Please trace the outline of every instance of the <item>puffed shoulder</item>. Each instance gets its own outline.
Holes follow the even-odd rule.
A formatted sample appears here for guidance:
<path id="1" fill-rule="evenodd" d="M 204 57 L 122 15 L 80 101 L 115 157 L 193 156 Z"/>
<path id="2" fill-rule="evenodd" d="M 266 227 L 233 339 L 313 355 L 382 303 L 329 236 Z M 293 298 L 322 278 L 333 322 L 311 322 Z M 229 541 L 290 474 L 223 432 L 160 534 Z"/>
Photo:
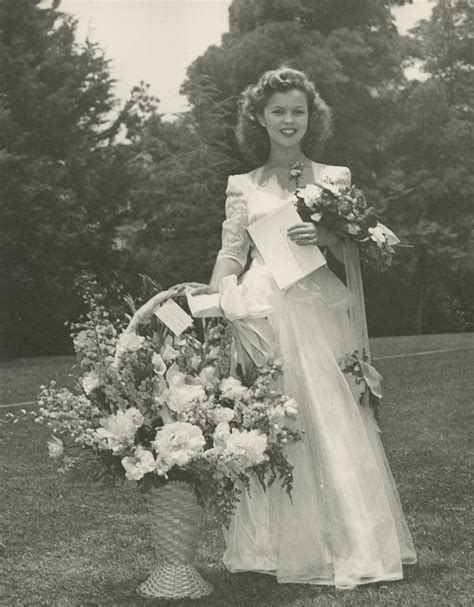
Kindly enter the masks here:
<path id="1" fill-rule="evenodd" d="M 239 193 L 244 194 L 248 191 L 250 184 L 250 179 L 249 174 L 237 174 L 228 176 L 227 188 L 226 195 L 238 195 Z"/>
<path id="2" fill-rule="evenodd" d="M 344 166 L 326 165 L 324 171 L 324 175 L 329 178 L 337 185 L 342 185 L 351 186 L 351 172 L 349 168 Z"/>

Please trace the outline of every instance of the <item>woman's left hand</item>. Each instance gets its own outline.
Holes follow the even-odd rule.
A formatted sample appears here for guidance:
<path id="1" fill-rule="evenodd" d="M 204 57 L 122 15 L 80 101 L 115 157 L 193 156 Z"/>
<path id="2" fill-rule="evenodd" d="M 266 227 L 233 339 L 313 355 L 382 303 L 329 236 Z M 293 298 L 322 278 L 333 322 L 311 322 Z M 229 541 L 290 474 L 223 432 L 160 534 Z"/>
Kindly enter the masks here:
<path id="1" fill-rule="evenodd" d="M 287 230 L 287 234 L 290 239 L 297 244 L 302 246 L 309 245 L 314 245 L 328 247 L 335 245 L 336 241 L 336 237 L 333 232 L 321 226 L 317 226 L 313 223 L 309 222 L 304 222 L 292 226 Z"/>
<path id="2" fill-rule="evenodd" d="M 193 282 L 184 282 L 186 283 L 181 283 L 174 286 L 172 290 L 175 290 L 177 295 L 184 295 L 188 292 L 192 295 L 212 294 L 219 293 L 218 289 L 214 288 L 209 285 L 203 283 Z"/>

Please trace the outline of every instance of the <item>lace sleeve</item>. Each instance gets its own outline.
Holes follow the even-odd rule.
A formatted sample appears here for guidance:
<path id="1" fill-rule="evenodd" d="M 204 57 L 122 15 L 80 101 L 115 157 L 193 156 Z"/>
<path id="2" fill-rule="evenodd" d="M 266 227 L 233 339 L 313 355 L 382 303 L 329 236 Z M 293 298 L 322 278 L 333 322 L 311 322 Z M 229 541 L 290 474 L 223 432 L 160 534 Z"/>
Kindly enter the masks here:
<path id="1" fill-rule="evenodd" d="M 237 261 L 244 268 L 246 264 L 250 243 L 250 239 L 246 229 L 248 224 L 248 217 L 246 197 L 242 185 L 237 176 L 229 176 L 226 194 L 226 218 L 223 223 L 222 228 L 222 246 L 216 258 L 229 258 Z"/>

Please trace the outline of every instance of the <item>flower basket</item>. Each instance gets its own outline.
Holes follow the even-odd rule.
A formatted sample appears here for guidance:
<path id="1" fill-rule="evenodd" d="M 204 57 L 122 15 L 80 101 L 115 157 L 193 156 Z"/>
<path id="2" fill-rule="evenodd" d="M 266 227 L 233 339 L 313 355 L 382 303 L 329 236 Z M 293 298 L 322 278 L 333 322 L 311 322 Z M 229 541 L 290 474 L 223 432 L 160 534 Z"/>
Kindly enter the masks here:
<path id="1" fill-rule="evenodd" d="M 89 311 L 83 321 L 73 326 L 75 350 L 82 373 L 75 392 L 52 384 L 41 387 L 35 421 L 51 428 L 50 455 L 62 463 L 61 471 L 113 484 L 118 478 L 138 482 L 147 504 L 151 533 L 157 556 L 156 567 L 136 591 L 142 596 L 153 598 L 197 598 L 208 595 L 213 589 L 191 564 L 203 510 L 194 495 L 206 495 L 206 506 L 219 523 L 229 526 L 239 495 L 236 483 L 249 487 L 249 474 L 254 473 L 264 487 L 277 481 L 291 495 L 293 469 L 285 454 L 285 445 L 302 438 L 294 424 L 297 414 L 297 403 L 271 386 L 281 372 L 281 364 L 269 360 L 247 385 L 230 373 L 230 338 L 243 322 L 229 330 L 228 320 L 210 319 L 197 328 L 193 323 L 176 335 L 160 317 L 180 312 L 169 300 L 180 295 L 178 287 L 159 293 L 134 312 L 127 326 L 119 319 L 113 320 L 104 306 L 101 294 L 95 292 L 93 283 L 84 294 Z"/>
<path id="2" fill-rule="evenodd" d="M 197 599 L 209 595 L 213 590 L 212 585 L 205 580 L 192 564 L 199 534 L 199 530 L 203 512 L 190 485 L 184 482 L 171 481 L 158 488 L 154 487 L 143 493 L 148 513 L 152 539 L 158 564 L 146 580 L 136 590 L 140 596 L 148 598 L 176 599 L 187 598 Z"/>

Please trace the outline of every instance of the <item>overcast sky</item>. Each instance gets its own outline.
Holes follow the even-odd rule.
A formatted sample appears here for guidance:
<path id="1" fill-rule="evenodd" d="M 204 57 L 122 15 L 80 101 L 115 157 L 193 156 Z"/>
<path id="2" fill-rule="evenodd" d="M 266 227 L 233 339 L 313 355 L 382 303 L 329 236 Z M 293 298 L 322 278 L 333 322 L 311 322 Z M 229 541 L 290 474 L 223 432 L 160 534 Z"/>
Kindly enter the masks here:
<path id="1" fill-rule="evenodd" d="M 186 108 L 186 100 L 179 95 L 179 88 L 184 79 L 187 66 L 211 44 L 219 44 L 222 35 L 228 28 L 228 10 L 231 0 L 63 0 L 61 5 L 63 10 L 74 15 L 79 21 L 78 33 L 81 39 L 87 34 L 105 50 L 107 56 L 112 62 L 112 74 L 117 81 L 116 92 L 121 99 L 126 99 L 131 88 L 141 80 L 151 83 L 151 93 L 160 99 L 160 111 L 168 115 Z M 410 4 L 395 9 L 399 30 L 403 33 L 415 24 L 418 19 L 428 16 L 434 2 L 416 0 Z"/>

